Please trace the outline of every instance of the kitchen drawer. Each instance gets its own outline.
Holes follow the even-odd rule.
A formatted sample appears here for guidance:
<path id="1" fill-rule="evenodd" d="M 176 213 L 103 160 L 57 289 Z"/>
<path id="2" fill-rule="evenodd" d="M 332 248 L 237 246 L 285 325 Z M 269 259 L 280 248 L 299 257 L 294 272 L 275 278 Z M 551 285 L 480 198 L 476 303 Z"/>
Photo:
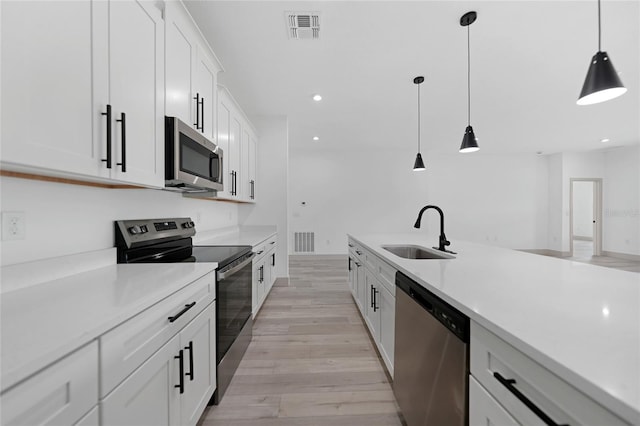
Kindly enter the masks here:
<path id="1" fill-rule="evenodd" d="M 100 337 L 100 353 L 101 357 L 100 374 L 101 379 L 100 396 L 104 397 L 117 385 L 161 347 L 199 313 L 215 299 L 215 293 L 210 292 L 210 288 L 215 288 L 215 273 L 211 272 L 173 295 L 161 301 Z M 175 316 L 194 302 L 193 306 L 173 322 L 169 322 L 169 317 Z"/>
<path id="2" fill-rule="evenodd" d="M 529 425 L 545 424 L 540 417 L 506 386 L 510 386 L 530 401 L 552 420 L 559 424 L 578 425 L 582 424 L 605 425 L 627 425 L 624 421 L 575 388 L 486 329 L 472 321 L 470 337 L 470 372 L 478 381 L 519 423 Z M 506 380 L 515 380 L 513 384 L 505 385 L 494 374 L 496 373 Z"/>
<path id="3" fill-rule="evenodd" d="M 275 235 L 265 240 L 253 247 L 253 252 L 257 254 L 253 261 L 257 262 L 260 261 L 266 254 L 269 251 L 276 245 L 277 241 L 277 236 Z"/>
<path id="4" fill-rule="evenodd" d="M 360 245 L 353 240 L 349 238 L 348 244 L 349 250 L 352 250 L 354 255 L 354 260 L 356 260 L 362 264 L 364 264 L 364 251 Z"/>
<path id="5" fill-rule="evenodd" d="M 390 293 L 395 297 L 395 278 L 396 270 L 375 254 L 367 250 L 364 250 L 365 266 L 371 270 L 375 274 L 376 274 L 381 284 L 385 286 Z"/>
<path id="6" fill-rule="evenodd" d="M 519 426 L 519 424 L 471 375 L 469 378 L 469 422 L 470 426 L 483 425 Z"/>
<path id="7" fill-rule="evenodd" d="M 98 403 L 98 344 L 96 340 L 65 357 L 30 378 L 7 391 L 0 398 L 2 409 L 0 424 L 8 426 L 13 425 L 52 425 L 75 424 Z"/>

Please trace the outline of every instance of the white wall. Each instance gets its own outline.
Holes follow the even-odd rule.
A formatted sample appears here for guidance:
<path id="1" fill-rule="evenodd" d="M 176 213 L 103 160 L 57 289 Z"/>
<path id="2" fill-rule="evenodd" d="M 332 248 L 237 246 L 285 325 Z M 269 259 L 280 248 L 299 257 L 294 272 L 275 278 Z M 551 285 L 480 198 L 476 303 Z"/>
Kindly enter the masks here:
<path id="1" fill-rule="evenodd" d="M 593 239 L 593 200 L 594 183 L 589 181 L 573 181 L 573 232 L 574 238 L 579 238 L 589 240 Z"/>
<path id="2" fill-rule="evenodd" d="M 286 117 L 264 117 L 251 120 L 259 133 L 257 151 L 256 204 L 244 204 L 239 206 L 239 221 L 241 225 L 276 225 L 278 234 L 278 246 L 277 250 L 279 259 L 288 259 L 289 248 L 288 227 L 288 123 Z M 288 261 L 283 261 L 276 264 L 276 271 L 277 277 L 288 277 Z"/>
<path id="3" fill-rule="evenodd" d="M 609 252 L 640 255 L 640 145 L 605 151 L 604 158 L 603 202 L 604 209 L 603 216 L 603 250 Z"/>
<path id="4" fill-rule="evenodd" d="M 150 189 L 108 189 L 5 177 L 0 177 L 2 211 L 21 211 L 26 213 L 26 239 L 17 241 L 1 241 L 1 264 L 6 265 L 114 247 L 114 220 L 162 217 L 191 217 L 196 223 L 197 231 L 210 230 L 238 225 L 238 204 L 183 198 L 180 194 Z"/>
<path id="5" fill-rule="evenodd" d="M 367 152 L 355 151 L 326 152 L 320 146 L 316 149 L 292 149 L 290 153 L 290 200 L 291 204 L 290 231 L 312 231 L 316 233 L 316 254 L 333 254 L 346 253 L 346 233 L 414 232 L 425 234 L 425 244 L 437 244 L 439 225 L 438 215 L 431 211 L 427 212 L 421 230 L 414 229 L 413 224 L 421 207 L 428 204 L 440 205 L 445 214 L 445 232 L 449 239 L 474 241 L 515 248 L 546 248 L 548 170 L 547 159 L 533 154 L 514 155 L 452 154 L 423 154 L 428 170 L 424 172 L 411 171 L 415 155 L 413 151 L 388 150 Z"/>

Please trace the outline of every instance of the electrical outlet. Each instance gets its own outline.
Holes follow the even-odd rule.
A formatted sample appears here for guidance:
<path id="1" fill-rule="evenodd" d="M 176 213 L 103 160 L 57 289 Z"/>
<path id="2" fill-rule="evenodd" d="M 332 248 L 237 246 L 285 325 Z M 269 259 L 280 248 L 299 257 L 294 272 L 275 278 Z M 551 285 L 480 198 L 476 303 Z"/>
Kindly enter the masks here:
<path id="1" fill-rule="evenodd" d="M 24 240 L 26 236 L 26 216 L 24 212 L 2 212 L 2 240 Z"/>

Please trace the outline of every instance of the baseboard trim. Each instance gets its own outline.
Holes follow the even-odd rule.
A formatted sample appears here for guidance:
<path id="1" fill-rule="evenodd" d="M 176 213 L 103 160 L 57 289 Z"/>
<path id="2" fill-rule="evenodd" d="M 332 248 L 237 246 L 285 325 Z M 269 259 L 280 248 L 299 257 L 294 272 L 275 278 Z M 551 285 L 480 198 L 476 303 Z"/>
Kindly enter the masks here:
<path id="1" fill-rule="evenodd" d="M 605 256 L 621 259 L 633 261 L 639 261 L 640 263 L 640 255 L 624 253 L 615 252 L 607 251 L 602 251 L 602 255 Z"/>
<path id="2" fill-rule="evenodd" d="M 293 255 L 289 255 L 289 260 L 346 260 L 349 255 L 343 254 L 345 255 L 335 254 L 305 254 L 307 255 L 301 254 L 295 254 Z"/>
<path id="3" fill-rule="evenodd" d="M 593 237 L 585 236 L 578 236 L 574 235 L 573 238 L 574 240 L 585 241 L 593 241 Z"/>
<path id="4" fill-rule="evenodd" d="M 535 254 L 556 257 L 570 257 L 570 252 L 565 252 L 548 249 L 520 249 L 519 251 Z"/>

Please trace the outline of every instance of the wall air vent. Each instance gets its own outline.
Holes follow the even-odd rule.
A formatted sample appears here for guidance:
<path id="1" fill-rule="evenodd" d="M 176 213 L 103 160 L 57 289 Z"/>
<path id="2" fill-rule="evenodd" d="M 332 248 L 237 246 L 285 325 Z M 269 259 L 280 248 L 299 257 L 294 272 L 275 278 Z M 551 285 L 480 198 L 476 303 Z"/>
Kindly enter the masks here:
<path id="1" fill-rule="evenodd" d="M 318 39 L 320 29 L 319 16 L 319 12 L 286 12 L 287 28 L 289 39 Z"/>
<path id="2" fill-rule="evenodd" d="M 314 245 L 315 237 L 315 232 L 294 232 L 294 253 L 315 253 L 315 243 Z"/>

